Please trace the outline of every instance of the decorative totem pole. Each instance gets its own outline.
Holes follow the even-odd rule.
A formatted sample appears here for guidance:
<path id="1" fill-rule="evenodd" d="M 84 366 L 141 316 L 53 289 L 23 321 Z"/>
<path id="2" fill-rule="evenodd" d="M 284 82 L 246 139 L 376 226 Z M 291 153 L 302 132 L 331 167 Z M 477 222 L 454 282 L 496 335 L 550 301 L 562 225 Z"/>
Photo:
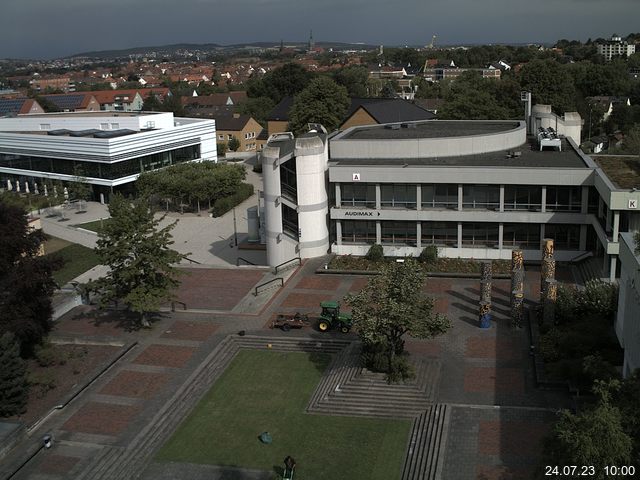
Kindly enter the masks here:
<path id="1" fill-rule="evenodd" d="M 481 281 L 479 309 L 480 328 L 490 328 L 491 312 L 491 301 L 492 279 L 492 262 L 481 262 Z"/>
<path id="2" fill-rule="evenodd" d="M 511 308 L 511 314 L 512 326 L 517 327 L 521 327 L 524 314 L 524 267 L 523 254 L 521 250 L 513 250 L 512 252 L 511 275 L 511 300 L 510 304 Z"/>
<path id="3" fill-rule="evenodd" d="M 542 318 L 544 323 L 548 325 L 555 322 L 555 310 L 557 295 L 557 283 L 555 279 L 554 239 L 544 239 L 543 244 L 541 272 L 541 292 L 540 303 L 542 304 L 543 312 Z"/>

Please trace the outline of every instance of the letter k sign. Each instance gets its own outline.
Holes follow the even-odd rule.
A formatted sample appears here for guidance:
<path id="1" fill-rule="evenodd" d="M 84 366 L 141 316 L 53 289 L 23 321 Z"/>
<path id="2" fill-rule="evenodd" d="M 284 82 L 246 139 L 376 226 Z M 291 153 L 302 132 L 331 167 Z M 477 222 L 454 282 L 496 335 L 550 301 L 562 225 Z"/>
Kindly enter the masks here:
<path id="1" fill-rule="evenodd" d="M 628 202 L 628 208 L 631 209 L 637 209 L 638 207 L 638 200 L 634 199 L 629 199 Z"/>

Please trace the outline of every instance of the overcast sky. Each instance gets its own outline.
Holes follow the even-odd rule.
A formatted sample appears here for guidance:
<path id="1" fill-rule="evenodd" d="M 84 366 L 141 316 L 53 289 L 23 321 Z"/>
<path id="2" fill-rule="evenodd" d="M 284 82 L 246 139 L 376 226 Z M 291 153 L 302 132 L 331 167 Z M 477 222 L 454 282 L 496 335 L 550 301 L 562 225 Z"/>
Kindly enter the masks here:
<path id="1" fill-rule="evenodd" d="M 0 58 L 54 58 L 92 50 L 102 50 L 179 43 L 210 43 L 229 44 L 258 41 L 306 41 L 312 28 L 315 41 L 337 41 L 392 45 L 423 45 L 429 43 L 433 34 L 438 36 L 437 43 L 442 44 L 553 42 L 561 38 L 584 40 L 588 38 L 609 37 L 613 32 L 623 35 L 640 30 L 640 0 L 321 0 L 13 0 L 3 0 L 0 4 Z"/>

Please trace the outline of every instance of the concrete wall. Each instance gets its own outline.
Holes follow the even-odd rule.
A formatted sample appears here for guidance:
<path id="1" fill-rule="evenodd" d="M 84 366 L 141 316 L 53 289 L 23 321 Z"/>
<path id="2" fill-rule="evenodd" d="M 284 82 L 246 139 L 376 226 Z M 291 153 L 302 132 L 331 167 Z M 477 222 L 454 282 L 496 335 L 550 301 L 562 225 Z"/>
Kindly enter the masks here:
<path id="1" fill-rule="evenodd" d="M 153 122 L 153 128 L 161 129 L 174 127 L 174 118 L 172 113 L 149 113 L 137 115 L 128 114 L 88 112 L 63 112 L 59 113 L 51 113 L 40 115 L 27 115 L 10 118 L 0 118 L 0 132 L 34 132 L 61 129 L 78 130 L 93 129 L 112 130 L 111 124 L 118 123 L 120 129 L 129 129 L 138 131 L 147 127 L 148 122 Z M 109 128 L 100 128 L 103 123 L 109 124 Z M 48 128 L 43 128 L 42 125 L 48 125 Z"/>
<path id="2" fill-rule="evenodd" d="M 539 127 L 546 128 L 552 127 L 557 133 L 566 137 L 571 137 L 577 145 L 581 145 L 581 137 L 582 119 L 578 112 L 566 112 L 562 118 L 552 112 L 551 105 L 543 105 L 539 104 L 532 107 L 531 130 L 531 134 L 536 135 Z"/>
<path id="3" fill-rule="evenodd" d="M 329 235 L 327 223 L 328 207 L 328 199 L 326 185 L 326 173 L 328 161 L 328 145 L 318 137 L 304 137 L 296 139 L 295 153 L 296 157 L 298 217 L 300 237 L 300 257 L 305 258 L 311 258 L 326 254 L 329 248 Z"/>
<path id="4" fill-rule="evenodd" d="M 399 139 L 366 139 L 336 138 L 331 141 L 331 158 L 383 158 L 387 159 L 396 158 L 402 159 L 417 158 L 452 157 L 500 151 L 506 151 L 519 148 L 526 143 L 526 126 L 524 122 L 520 122 L 516 128 L 498 133 L 450 137 Z"/>
<path id="5" fill-rule="evenodd" d="M 619 289 L 618 310 L 615 324 L 615 328 L 620 344 L 624 349 L 624 360 L 623 373 L 626 377 L 634 370 L 640 367 L 640 256 L 635 256 L 635 242 L 632 233 L 621 233 L 620 250 L 621 275 L 619 282 Z"/>
<path id="6" fill-rule="evenodd" d="M 279 160 L 280 154 L 280 148 L 267 145 L 263 150 L 261 157 L 262 163 L 264 198 L 265 228 L 267 251 L 267 264 L 271 266 L 275 266 L 287 260 L 283 242 L 285 236 L 283 232 L 282 223 L 281 193 Z"/>

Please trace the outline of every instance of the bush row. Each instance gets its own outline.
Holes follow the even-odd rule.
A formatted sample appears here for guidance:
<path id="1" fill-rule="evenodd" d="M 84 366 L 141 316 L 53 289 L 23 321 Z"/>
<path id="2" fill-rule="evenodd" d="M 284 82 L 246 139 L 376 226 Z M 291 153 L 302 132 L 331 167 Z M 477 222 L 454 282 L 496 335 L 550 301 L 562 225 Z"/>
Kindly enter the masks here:
<path id="1" fill-rule="evenodd" d="M 219 217 L 221 216 L 253 195 L 254 191 L 254 186 L 251 184 L 241 183 L 235 193 L 229 196 L 221 198 L 215 201 L 212 207 L 211 212 L 213 217 Z"/>

